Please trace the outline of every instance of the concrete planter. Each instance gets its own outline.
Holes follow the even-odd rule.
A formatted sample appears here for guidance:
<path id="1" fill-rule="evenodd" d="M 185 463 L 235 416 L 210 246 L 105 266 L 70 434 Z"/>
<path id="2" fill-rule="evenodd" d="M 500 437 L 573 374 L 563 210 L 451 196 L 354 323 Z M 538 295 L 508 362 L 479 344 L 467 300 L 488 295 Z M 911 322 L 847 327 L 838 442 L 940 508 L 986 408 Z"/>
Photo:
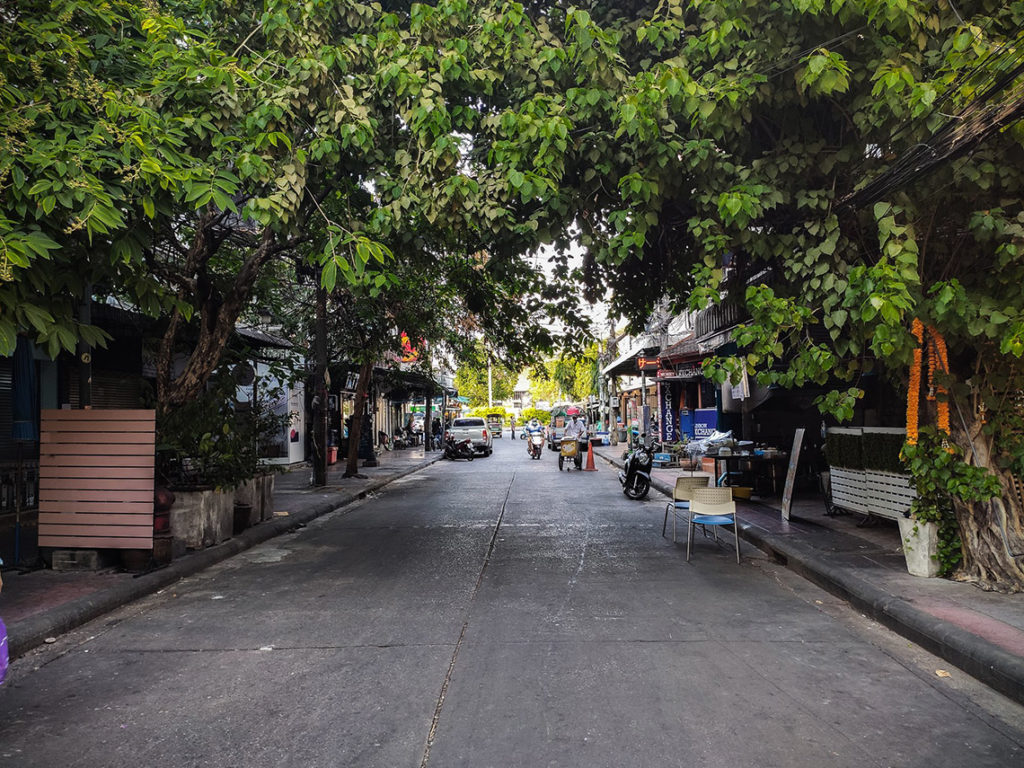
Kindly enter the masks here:
<path id="1" fill-rule="evenodd" d="M 938 524 L 933 522 L 920 522 L 914 519 L 900 516 L 898 521 L 903 548 L 908 570 L 911 575 L 923 577 L 936 577 L 939 573 L 938 550 Z"/>
<path id="2" fill-rule="evenodd" d="M 234 518 L 234 492 L 217 490 L 212 488 L 195 488 L 179 489 L 173 489 L 175 501 L 170 511 L 170 526 L 175 548 L 178 552 L 189 549 L 196 550 L 216 545 L 231 537 Z"/>
<path id="3" fill-rule="evenodd" d="M 233 502 L 250 506 L 252 511 L 249 524 L 253 525 L 273 517 L 273 497 L 275 478 L 275 474 L 270 473 L 258 475 L 236 487 Z"/>

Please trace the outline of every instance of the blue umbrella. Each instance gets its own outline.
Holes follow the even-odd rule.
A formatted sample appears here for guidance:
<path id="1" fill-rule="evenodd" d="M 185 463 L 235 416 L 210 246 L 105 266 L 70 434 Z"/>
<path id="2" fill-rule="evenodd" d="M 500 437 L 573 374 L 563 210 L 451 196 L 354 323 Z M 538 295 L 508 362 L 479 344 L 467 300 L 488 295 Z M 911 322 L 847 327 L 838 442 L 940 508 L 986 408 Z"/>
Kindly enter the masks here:
<path id="1" fill-rule="evenodd" d="M 18 337 L 14 358 L 12 404 L 13 419 L 12 438 L 17 441 L 37 441 L 39 436 L 37 423 L 39 411 L 38 404 L 38 391 L 36 375 L 36 365 L 34 359 L 34 344 L 26 337 Z"/>

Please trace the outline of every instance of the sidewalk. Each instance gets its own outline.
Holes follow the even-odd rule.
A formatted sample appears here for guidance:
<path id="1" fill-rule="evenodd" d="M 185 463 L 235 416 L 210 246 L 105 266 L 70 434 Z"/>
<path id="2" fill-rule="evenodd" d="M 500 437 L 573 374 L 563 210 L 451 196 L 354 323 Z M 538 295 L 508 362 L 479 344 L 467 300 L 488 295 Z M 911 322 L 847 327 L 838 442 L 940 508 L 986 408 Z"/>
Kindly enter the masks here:
<path id="1" fill-rule="evenodd" d="M 154 592 L 249 548 L 362 498 L 399 478 L 439 460 L 444 454 L 440 451 L 425 452 L 422 447 L 384 452 L 380 455 L 378 468 L 359 468 L 365 478 L 343 478 L 344 463 L 329 466 L 328 484 L 321 488 L 310 488 L 311 470 L 307 465 L 276 476 L 274 498 L 275 518 L 261 523 L 219 545 L 177 558 L 168 566 L 144 574 L 134 574 L 112 569 L 95 572 L 62 572 L 39 570 L 22 573 L 12 569 L 4 572 L 3 590 L 0 594 L 0 616 L 7 626 L 10 655 L 15 658 L 54 637 L 127 603 Z"/>
<path id="2" fill-rule="evenodd" d="M 789 522 L 782 520 L 779 499 L 764 499 L 763 503 L 738 501 L 737 507 L 741 537 L 817 585 L 843 599 L 868 616 L 1024 705 L 1024 596 L 986 592 L 972 585 L 945 580 L 914 577 L 907 572 L 896 522 L 882 519 L 870 526 L 858 527 L 864 516 L 856 514 L 826 517 L 821 496 L 795 497 Z M 709 473 L 657 468 L 652 471 L 652 488 L 671 498 L 676 476 L 693 474 L 710 478 Z M 617 467 L 622 466 L 622 446 L 601 446 L 594 452 Z M 671 519 L 666 535 L 671 537 Z"/>

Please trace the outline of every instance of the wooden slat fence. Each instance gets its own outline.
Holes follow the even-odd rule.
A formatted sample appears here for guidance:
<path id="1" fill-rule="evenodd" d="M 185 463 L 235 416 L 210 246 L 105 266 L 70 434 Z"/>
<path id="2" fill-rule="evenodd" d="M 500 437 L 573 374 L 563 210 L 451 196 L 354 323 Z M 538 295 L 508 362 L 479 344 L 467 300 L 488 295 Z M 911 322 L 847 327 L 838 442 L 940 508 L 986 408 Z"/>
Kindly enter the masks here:
<path id="1" fill-rule="evenodd" d="M 39 495 L 39 545 L 46 547 L 144 549 L 153 548 L 153 503 L 155 459 L 155 411 L 112 409 L 108 410 L 43 410 L 41 414 Z"/>

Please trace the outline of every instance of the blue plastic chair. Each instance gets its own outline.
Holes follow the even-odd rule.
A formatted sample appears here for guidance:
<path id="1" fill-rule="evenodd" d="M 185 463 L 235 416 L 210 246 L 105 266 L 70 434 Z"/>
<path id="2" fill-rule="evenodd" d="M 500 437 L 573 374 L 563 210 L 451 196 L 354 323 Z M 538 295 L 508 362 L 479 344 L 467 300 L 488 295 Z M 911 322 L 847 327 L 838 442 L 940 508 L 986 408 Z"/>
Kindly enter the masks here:
<path id="1" fill-rule="evenodd" d="M 717 487 L 715 488 L 699 488 L 691 490 L 687 543 L 687 561 L 690 561 L 694 525 L 711 526 L 714 532 L 716 543 L 718 542 L 717 527 L 725 525 L 733 525 L 737 563 L 740 563 L 740 548 L 738 534 L 738 525 L 736 517 L 736 508 L 731 489 Z"/>
<path id="2" fill-rule="evenodd" d="M 673 512 L 673 542 L 677 541 L 676 530 L 676 522 L 680 519 L 687 520 L 689 516 L 690 502 L 689 504 L 691 489 L 707 487 L 707 478 L 694 476 L 678 476 L 675 482 L 672 501 L 666 504 L 665 517 L 663 524 L 663 538 L 666 533 L 668 514 Z"/>

